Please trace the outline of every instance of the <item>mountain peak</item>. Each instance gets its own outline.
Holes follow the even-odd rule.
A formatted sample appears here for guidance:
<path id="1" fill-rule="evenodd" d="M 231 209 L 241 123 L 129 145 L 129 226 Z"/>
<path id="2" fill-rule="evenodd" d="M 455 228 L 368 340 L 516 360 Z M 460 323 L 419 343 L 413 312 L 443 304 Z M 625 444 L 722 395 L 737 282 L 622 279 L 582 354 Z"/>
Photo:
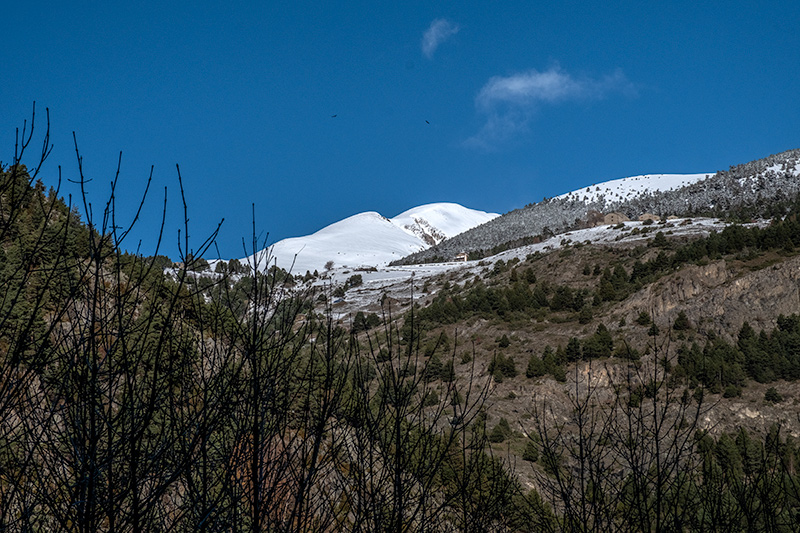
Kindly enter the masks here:
<path id="1" fill-rule="evenodd" d="M 359 213 L 324 227 L 311 235 L 281 240 L 270 247 L 271 258 L 280 267 L 291 271 L 295 274 L 324 269 L 326 264 L 333 262 L 334 267 L 363 268 L 383 266 L 408 255 L 422 250 L 499 216 L 500 215 L 467 208 L 455 203 L 442 202 L 423 205 L 410 209 L 391 219 L 373 211 Z"/>
<path id="2" fill-rule="evenodd" d="M 391 219 L 391 222 L 407 232 L 418 237 L 430 246 L 437 244 L 444 240 L 495 218 L 499 215 L 467 208 L 455 203 L 442 202 L 422 205 L 408 210 Z"/>

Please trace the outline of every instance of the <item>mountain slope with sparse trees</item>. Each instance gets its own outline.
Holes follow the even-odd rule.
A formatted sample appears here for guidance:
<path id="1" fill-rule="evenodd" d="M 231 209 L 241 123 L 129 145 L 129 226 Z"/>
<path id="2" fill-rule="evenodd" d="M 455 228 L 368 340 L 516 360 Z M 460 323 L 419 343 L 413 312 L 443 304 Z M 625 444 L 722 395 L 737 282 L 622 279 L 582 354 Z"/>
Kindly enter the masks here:
<path id="1" fill-rule="evenodd" d="M 510 212 L 430 248 L 403 258 L 394 264 L 409 264 L 453 259 L 458 253 L 467 252 L 475 259 L 586 225 L 592 211 L 603 213 L 620 212 L 633 219 L 647 212 L 660 216 L 722 216 L 743 220 L 760 217 L 770 218 L 786 214 L 800 191 L 800 149 L 795 149 L 720 171 L 708 178 L 676 190 L 644 192 L 634 197 L 621 200 L 601 198 L 586 202 L 577 195 L 547 199 Z"/>

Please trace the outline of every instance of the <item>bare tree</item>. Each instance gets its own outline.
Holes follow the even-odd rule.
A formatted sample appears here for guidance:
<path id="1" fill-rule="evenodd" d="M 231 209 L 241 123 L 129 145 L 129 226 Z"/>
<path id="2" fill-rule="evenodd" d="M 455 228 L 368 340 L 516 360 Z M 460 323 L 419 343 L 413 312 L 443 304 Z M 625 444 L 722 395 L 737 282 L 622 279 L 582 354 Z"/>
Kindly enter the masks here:
<path id="1" fill-rule="evenodd" d="M 614 371 L 608 364 L 596 370 L 592 362 L 575 365 L 566 417 L 545 403 L 534 406 L 534 434 L 541 448 L 537 481 L 545 498 L 562 518 L 560 528 L 565 531 L 647 531 L 682 530 L 689 522 L 691 501 L 687 496 L 694 482 L 698 466 L 695 441 L 701 415 L 707 409 L 700 394 L 692 396 L 687 388 L 668 379 L 667 369 L 674 363 L 667 338 L 662 343 L 653 335 L 652 357 L 646 361 L 628 364 L 622 382 L 613 382 Z M 610 381 L 610 387 L 597 385 L 599 375 Z"/>
<path id="2" fill-rule="evenodd" d="M 5 258 L 0 274 L 0 531 L 54 530 L 83 532 L 196 531 L 437 531 L 507 527 L 516 487 L 503 462 L 486 452 L 486 432 L 475 423 L 488 394 L 489 378 L 478 378 L 474 365 L 461 377 L 454 372 L 454 347 L 443 376 L 437 358 L 420 351 L 420 333 L 412 311 L 401 328 L 386 309 L 383 331 L 360 332 L 340 326 L 330 306 L 317 315 L 312 308 L 313 293 L 296 285 L 291 275 L 277 268 L 253 229 L 248 270 L 198 274 L 203 255 L 213 246 L 216 230 L 197 248 L 190 247 L 188 217 L 180 169 L 178 174 L 185 225 L 179 233 L 180 267 L 163 258 L 124 251 L 150 188 L 152 168 L 138 208 L 129 221 L 120 220 L 116 194 L 122 161 L 121 154 L 108 198 L 98 210 L 91 204 L 77 140 L 75 146 L 81 213 L 34 181 L 50 150 L 48 133 L 35 170 L 27 171 L 21 160 L 32 139 L 31 131 L 23 128 L 11 167 L 0 169 L 0 251 Z"/>
<path id="3" fill-rule="evenodd" d="M 452 527 L 452 510 L 460 495 L 455 488 L 468 489 L 442 477 L 445 471 L 450 471 L 469 440 L 471 425 L 487 398 L 489 379 L 480 380 L 473 369 L 462 379 L 440 381 L 429 368 L 434 356 L 426 359 L 420 350 L 419 333 L 413 310 L 406 316 L 402 334 L 391 318 L 389 309 L 384 309 L 385 326 L 381 332 L 366 334 L 364 352 L 357 343 L 352 388 L 352 402 L 349 406 L 350 423 L 346 461 L 349 472 L 343 493 L 350 511 L 349 531 L 441 531 Z M 449 356 L 451 361 L 455 354 L 455 347 Z"/>

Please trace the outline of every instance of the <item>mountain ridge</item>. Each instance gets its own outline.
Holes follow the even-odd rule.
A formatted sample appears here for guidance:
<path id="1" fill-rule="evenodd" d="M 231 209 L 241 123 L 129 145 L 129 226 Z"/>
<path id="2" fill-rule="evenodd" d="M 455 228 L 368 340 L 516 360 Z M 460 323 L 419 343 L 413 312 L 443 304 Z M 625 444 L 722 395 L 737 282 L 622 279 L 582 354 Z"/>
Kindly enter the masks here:
<path id="1" fill-rule="evenodd" d="M 392 264 L 414 264 L 440 260 L 464 252 L 480 257 L 555 234 L 587 225 L 590 212 L 619 212 L 632 219 L 647 212 L 660 216 L 711 216 L 735 214 L 740 217 L 775 216 L 785 213 L 787 204 L 800 193 L 800 148 L 775 154 L 711 174 L 678 175 L 662 174 L 641 176 L 603 182 L 607 184 L 651 176 L 681 176 L 686 183 L 673 189 L 674 179 L 667 180 L 667 190 L 642 189 L 637 194 L 617 199 L 603 195 L 586 198 L 580 193 L 599 185 L 592 185 L 506 213 L 484 225 L 474 228 L 425 250 L 412 254 Z"/>
<path id="2" fill-rule="evenodd" d="M 645 213 L 661 216 L 737 216 L 744 219 L 777 216 L 800 191 L 800 149 L 786 151 L 713 173 L 675 174 L 644 174 L 595 183 L 500 215 L 467 208 L 455 203 L 443 202 L 420 205 L 389 219 L 374 210 L 356 214 L 325 227 L 310 235 L 281 240 L 268 247 L 269 263 L 296 273 L 319 271 L 331 266 L 355 269 L 375 268 L 387 265 L 404 265 L 453 260 L 458 254 L 466 252 L 474 259 L 540 240 L 556 234 L 596 224 L 597 214 L 617 212 L 633 220 Z"/>

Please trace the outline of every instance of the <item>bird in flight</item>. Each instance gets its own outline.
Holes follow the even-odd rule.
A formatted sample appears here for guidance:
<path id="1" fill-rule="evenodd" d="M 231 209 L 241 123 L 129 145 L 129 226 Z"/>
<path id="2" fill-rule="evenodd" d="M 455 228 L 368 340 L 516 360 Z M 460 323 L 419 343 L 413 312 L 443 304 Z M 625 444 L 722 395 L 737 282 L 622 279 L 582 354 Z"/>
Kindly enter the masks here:
<path id="1" fill-rule="evenodd" d="M 430 123 L 427 119 L 426 122 L 425 120 L 426 124 L 430 124 Z"/>
<path id="2" fill-rule="evenodd" d="M 335 115 L 331 115 L 331 118 L 336 118 L 337 116 L 337 114 L 333 114 Z"/>

